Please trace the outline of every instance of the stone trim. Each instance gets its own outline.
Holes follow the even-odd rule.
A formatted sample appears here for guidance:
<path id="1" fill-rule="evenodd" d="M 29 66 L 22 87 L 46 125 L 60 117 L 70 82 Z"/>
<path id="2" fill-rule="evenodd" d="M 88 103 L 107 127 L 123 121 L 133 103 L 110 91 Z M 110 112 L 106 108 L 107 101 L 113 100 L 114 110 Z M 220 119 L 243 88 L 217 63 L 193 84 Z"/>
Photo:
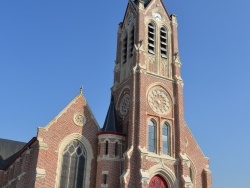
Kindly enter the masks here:
<path id="1" fill-rule="evenodd" d="M 176 15 L 172 14 L 171 17 L 171 21 L 172 25 L 178 26 L 177 18 Z"/>
<path id="2" fill-rule="evenodd" d="M 108 187 L 108 183 L 104 184 L 102 182 L 101 187 L 102 188 L 107 188 Z M 109 171 L 102 171 L 102 175 L 108 175 L 109 173 Z"/>
<path id="3" fill-rule="evenodd" d="M 149 176 L 149 180 L 156 175 L 158 175 L 162 176 L 171 188 L 179 188 L 178 183 L 178 181 L 173 171 L 163 164 L 159 164 L 161 163 L 158 164 L 153 166 L 147 171 L 145 172 L 148 172 Z M 149 183 L 149 182 L 150 181 L 146 182 Z"/>
<path id="4" fill-rule="evenodd" d="M 90 173 L 86 173 L 85 176 L 85 183 L 84 187 L 89 187 L 90 183 L 91 161 L 92 163 L 93 157 L 93 153 L 91 145 L 87 139 L 82 135 L 78 133 L 73 133 L 63 138 L 58 147 L 58 155 L 57 170 L 56 183 L 56 187 L 59 187 L 61 171 L 62 155 L 63 152 L 68 143 L 69 143 L 74 140 L 77 140 L 85 147 L 87 155 L 86 167 L 84 168 Z"/>
<path id="5" fill-rule="evenodd" d="M 101 188 L 107 188 L 108 186 L 108 184 L 101 184 Z"/>
<path id="6" fill-rule="evenodd" d="M 102 174 L 107 174 L 108 176 L 109 172 L 110 171 L 102 171 Z"/>
<path id="7" fill-rule="evenodd" d="M 127 177 L 128 177 L 130 173 L 130 169 L 127 169 L 127 171 L 124 171 L 122 175 L 120 177 L 120 184 L 124 184 L 122 183 L 127 184 L 128 184 Z"/>
<path id="8" fill-rule="evenodd" d="M 44 178 L 46 176 L 46 172 L 45 169 L 37 168 L 36 169 L 36 178 Z"/>
<path id="9" fill-rule="evenodd" d="M 21 174 L 17 176 L 17 180 L 21 180 L 22 176 L 23 176 L 27 173 L 26 172 L 22 172 Z"/>
<path id="10" fill-rule="evenodd" d="M 109 153 L 108 155 L 103 155 L 102 157 L 98 157 L 97 159 L 98 163 L 100 161 L 106 160 L 104 161 L 114 161 L 119 162 L 123 160 L 124 159 L 119 157 L 121 156 L 111 157 L 113 158 L 109 157 Z"/>
<path id="11" fill-rule="evenodd" d="M 185 152 L 184 154 L 180 154 L 181 160 L 183 165 L 185 165 L 185 164 L 190 167 L 190 161 L 187 155 L 186 154 Z"/>
<path id="12" fill-rule="evenodd" d="M 190 168 L 192 172 L 192 175 L 193 173 L 192 180 L 190 176 L 183 176 L 184 182 L 186 182 L 185 185 L 187 184 L 187 188 L 195 188 L 196 182 L 196 177 L 195 179 L 196 173 L 197 171 L 195 166 L 193 162 L 185 152 L 184 154 L 180 154 L 182 165 L 187 165 L 189 169 Z M 187 179 L 189 178 L 190 180 Z M 193 183 L 192 181 L 193 178 Z M 191 181 L 191 185 L 190 183 Z"/>
<path id="13" fill-rule="evenodd" d="M 124 156 L 128 158 L 129 160 L 131 158 L 133 149 L 134 149 L 133 146 L 133 145 L 128 149 L 130 150 L 127 150 L 124 154 Z"/>
<path id="14" fill-rule="evenodd" d="M 100 134 L 99 136 L 98 134 L 98 139 L 101 140 L 101 139 L 105 139 L 105 140 L 101 142 L 99 140 L 99 143 L 105 143 L 107 141 L 110 143 L 120 142 L 121 140 L 125 140 L 125 137 L 120 135 L 112 134 Z M 117 139 L 115 141 L 111 142 L 110 139 L 113 139 L 111 138 Z"/>
<path id="15" fill-rule="evenodd" d="M 188 176 L 184 176 L 183 174 L 182 178 L 184 182 L 184 187 L 187 188 L 193 188 L 193 184 L 190 177 Z"/>
<path id="16" fill-rule="evenodd" d="M 39 150 L 47 150 L 48 148 L 48 144 L 44 142 L 40 141 L 39 142 Z"/>
<path id="17" fill-rule="evenodd" d="M 149 175 L 149 174 L 147 170 L 145 171 L 142 170 L 144 169 L 140 169 L 141 177 L 141 183 L 142 183 L 146 182 L 148 185 L 149 182 L 149 178 L 150 180 Z"/>

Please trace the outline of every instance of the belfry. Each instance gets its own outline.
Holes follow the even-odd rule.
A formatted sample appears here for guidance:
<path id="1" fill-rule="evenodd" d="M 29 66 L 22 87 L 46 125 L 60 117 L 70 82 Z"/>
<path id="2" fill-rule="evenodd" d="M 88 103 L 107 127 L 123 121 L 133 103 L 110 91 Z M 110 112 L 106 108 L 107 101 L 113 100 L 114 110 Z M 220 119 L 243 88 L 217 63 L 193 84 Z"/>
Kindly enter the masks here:
<path id="1" fill-rule="evenodd" d="M 4 187 L 69 188 L 212 188 L 212 183 L 208 157 L 204 155 L 193 136 L 184 119 L 183 82 L 181 75 L 181 62 L 178 48 L 177 17 L 168 13 L 162 0 L 129 0 L 123 20 L 118 27 L 116 60 L 114 70 L 114 81 L 111 90 L 110 104 L 104 124 L 100 128 L 82 92 L 82 87 L 80 92 L 55 118 L 44 127 L 39 127 L 37 135 L 27 143 L 21 143 L 0 139 L 0 143 L 4 143 L 4 148 L 0 148 L 0 153 L 9 147 L 14 149 L 8 151 L 0 164 L 0 187 Z"/>

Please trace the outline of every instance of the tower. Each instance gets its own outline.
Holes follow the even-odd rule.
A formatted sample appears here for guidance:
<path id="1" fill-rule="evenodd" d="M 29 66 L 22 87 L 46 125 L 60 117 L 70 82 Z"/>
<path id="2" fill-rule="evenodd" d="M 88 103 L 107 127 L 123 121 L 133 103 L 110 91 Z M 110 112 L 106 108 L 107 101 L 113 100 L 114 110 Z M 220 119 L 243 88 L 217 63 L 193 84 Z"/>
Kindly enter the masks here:
<path id="1" fill-rule="evenodd" d="M 117 40 L 117 49 L 114 73 L 114 82 L 112 87 L 110 104 L 103 127 L 100 128 L 81 90 L 66 107 L 46 125 L 38 128 L 37 135 L 26 144 L 10 140 L 0 139 L 0 187 L 22 187 L 48 188 L 52 187 L 103 188 L 211 188 L 212 184 L 208 158 L 205 157 L 184 120 L 183 89 L 183 81 L 181 77 L 181 63 L 178 50 L 177 21 L 176 16 L 168 14 L 162 0 L 129 0 L 123 21 L 119 24 Z"/>
<path id="2" fill-rule="evenodd" d="M 114 71 L 114 82 L 111 93 L 112 99 L 103 130 L 99 135 L 99 143 L 101 147 L 101 151 L 106 151 L 106 161 L 102 160 L 104 156 L 102 152 L 99 163 L 104 163 L 97 168 L 104 173 L 98 175 L 97 179 L 103 177 L 104 184 L 99 185 L 98 180 L 96 186 L 123 187 L 156 187 L 156 184 L 169 188 L 180 187 L 202 187 L 207 188 L 211 187 L 211 174 L 208 166 L 209 162 L 200 149 L 184 120 L 183 93 L 183 82 L 180 71 L 181 65 L 178 48 L 177 20 L 175 15 L 169 15 L 162 1 L 160 0 L 129 0 L 123 21 L 119 24 L 117 42 L 117 48 L 116 61 Z M 112 139 L 125 144 L 119 144 L 119 151 L 122 151 L 122 156 L 116 159 L 108 156 L 108 148 L 111 141 L 111 147 L 116 147 Z M 113 117 L 111 124 L 107 125 L 107 118 L 110 118 L 110 113 Z M 111 186 L 110 183 L 115 182 L 119 176 L 121 180 Z M 117 171 L 111 175 L 107 172 Z M 105 166 L 106 163 L 110 164 Z"/>

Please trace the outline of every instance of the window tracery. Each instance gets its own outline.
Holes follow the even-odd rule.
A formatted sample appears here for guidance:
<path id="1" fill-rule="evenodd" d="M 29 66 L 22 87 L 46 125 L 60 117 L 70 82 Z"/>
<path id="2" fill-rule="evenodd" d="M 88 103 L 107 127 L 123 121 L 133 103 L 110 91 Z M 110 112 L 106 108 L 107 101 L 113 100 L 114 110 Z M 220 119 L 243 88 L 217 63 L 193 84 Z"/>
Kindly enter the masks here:
<path id="1" fill-rule="evenodd" d="M 71 187 L 78 188 L 83 188 L 84 182 L 85 172 L 86 154 L 86 150 L 82 144 L 78 141 L 74 140 L 68 144 L 65 148 L 63 152 L 62 162 L 61 166 L 60 187 L 61 188 L 73 188 Z"/>

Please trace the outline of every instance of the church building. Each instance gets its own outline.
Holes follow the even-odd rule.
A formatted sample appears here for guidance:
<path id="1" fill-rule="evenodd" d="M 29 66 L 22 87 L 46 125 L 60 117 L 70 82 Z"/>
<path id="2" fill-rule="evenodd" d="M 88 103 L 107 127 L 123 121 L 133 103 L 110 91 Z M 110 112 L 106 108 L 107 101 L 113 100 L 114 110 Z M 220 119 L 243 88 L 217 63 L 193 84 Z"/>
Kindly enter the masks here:
<path id="1" fill-rule="evenodd" d="M 184 119 L 183 82 L 181 75 L 181 63 L 178 49 L 177 20 L 176 16 L 168 13 L 162 0 L 129 0 L 123 20 L 118 27 L 116 60 L 114 68 L 114 82 L 111 90 L 110 103 L 104 124 L 99 126 L 82 92 L 77 95 L 55 118 L 44 127 L 39 127 L 36 137 L 32 138 L 28 143 L 0 139 L 0 187 L 5 188 L 145 188 L 212 188 L 211 173 L 209 169 L 209 160 L 202 152 Z"/>

